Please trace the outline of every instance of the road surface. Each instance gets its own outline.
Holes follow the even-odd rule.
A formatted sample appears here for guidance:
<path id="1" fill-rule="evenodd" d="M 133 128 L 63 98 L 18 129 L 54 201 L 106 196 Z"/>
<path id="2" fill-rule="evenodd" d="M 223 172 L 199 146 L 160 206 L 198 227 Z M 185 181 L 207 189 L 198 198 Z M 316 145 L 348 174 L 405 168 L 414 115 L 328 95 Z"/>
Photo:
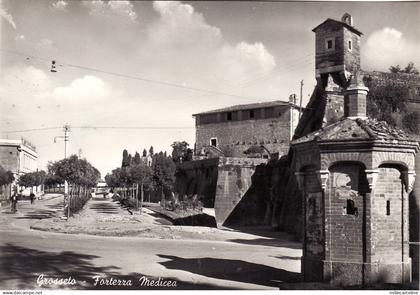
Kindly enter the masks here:
<path id="1" fill-rule="evenodd" d="M 19 204 L 19 211 L 17 215 L 8 214 L 4 207 L 0 215 L 0 289 L 182 289 L 264 289 L 281 288 L 282 282 L 296 282 L 300 280 L 300 264 L 301 250 L 298 243 L 265 238 L 262 246 L 260 239 L 250 240 L 235 239 L 228 241 L 153 239 L 136 237 L 110 237 L 53 233 L 30 230 L 29 226 L 38 219 L 54 216 L 56 211 L 62 210 L 62 197 L 37 202 L 34 206 L 28 202 Z"/>

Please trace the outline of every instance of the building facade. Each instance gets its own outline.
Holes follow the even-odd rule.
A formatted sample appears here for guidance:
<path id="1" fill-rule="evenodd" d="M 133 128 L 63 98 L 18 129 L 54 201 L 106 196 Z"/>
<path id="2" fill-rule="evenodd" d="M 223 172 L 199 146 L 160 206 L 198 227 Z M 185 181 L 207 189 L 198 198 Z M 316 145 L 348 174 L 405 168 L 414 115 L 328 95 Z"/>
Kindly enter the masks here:
<path id="1" fill-rule="evenodd" d="M 0 139 L 0 164 L 4 169 L 12 172 L 16 178 L 20 175 L 25 173 L 34 172 L 38 169 L 37 165 L 38 155 L 34 146 L 24 139 L 18 140 Z"/>
<path id="2" fill-rule="evenodd" d="M 195 156 L 200 157 L 205 157 L 210 155 L 230 157 L 257 157 L 268 158 L 270 154 L 279 153 L 280 157 L 288 152 L 290 142 L 299 119 L 299 108 L 294 104 L 282 101 L 267 102 L 242 105 L 237 105 L 225 108 L 194 114 L 196 122 L 196 137 Z"/>

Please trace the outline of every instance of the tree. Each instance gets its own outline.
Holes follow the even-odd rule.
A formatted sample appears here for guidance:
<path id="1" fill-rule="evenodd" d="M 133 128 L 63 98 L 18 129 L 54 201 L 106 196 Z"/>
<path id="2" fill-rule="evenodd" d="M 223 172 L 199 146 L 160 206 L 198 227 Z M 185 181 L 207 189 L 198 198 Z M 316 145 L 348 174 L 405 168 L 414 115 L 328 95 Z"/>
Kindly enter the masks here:
<path id="1" fill-rule="evenodd" d="M 369 116 L 377 119 L 382 121 L 386 121 L 392 125 L 396 126 L 396 121 L 393 117 L 393 113 L 404 113 L 407 109 L 407 104 L 409 96 L 407 88 L 402 85 L 397 84 L 393 84 L 379 85 L 370 78 L 365 81 L 367 86 L 369 88 L 369 92 L 367 98 L 367 112 Z"/>
<path id="2" fill-rule="evenodd" d="M 176 141 L 170 146 L 173 148 L 172 153 L 172 158 L 175 163 L 177 163 L 184 162 L 187 157 L 188 148 L 189 144 L 185 141 Z"/>
<path id="3" fill-rule="evenodd" d="M 130 164 L 130 159 L 128 151 L 125 148 L 123 151 L 122 159 L 122 163 L 121 167 L 128 167 Z"/>
<path id="4" fill-rule="evenodd" d="M 403 116 L 402 121 L 403 128 L 408 131 L 414 134 L 419 134 L 420 132 L 420 113 L 418 112 L 412 112 Z"/>
<path id="5" fill-rule="evenodd" d="M 79 159 L 76 155 L 72 155 L 72 156 L 56 162 L 52 163 L 48 166 L 50 174 L 56 175 L 59 179 L 68 181 L 72 186 L 71 195 L 77 191 L 80 196 L 81 190 L 86 193 L 88 188 L 95 187 L 100 177 L 100 172 L 94 167 L 85 159 Z"/>
<path id="6" fill-rule="evenodd" d="M 145 148 L 142 153 L 142 157 L 147 157 L 147 152 Z"/>
<path id="7" fill-rule="evenodd" d="M 409 62 L 407 66 L 405 67 L 404 71 L 405 73 L 414 74 L 418 75 L 419 73 L 419 72 L 415 67 L 413 62 Z"/>
<path id="8" fill-rule="evenodd" d="M 135 155 L 133 159 L 133 164 L 136 165 L 141 163 L 141 159 L 140 154 L 136 151 Z"/>
<path id="9" fill-rule="evenodd" d="M 18 184 L 25 187 L 30 187 L 32 192 L 32 187 L 34 186 L 38 187 L 40 185 L 44 184 L 44 182 L 46 178 L 46 172 L 41 170 L 41 171 L 32 172 L 23 174 L 19 177 Z"/>
<path id="10" fill-rule="evenodd" d="M 154 154 L 154 150 L 152 145 L 149 150 L 149 153 L 152 157 Z"/>
<path id="11" fill-rule="evenodd" d="M 414 65 L 414 63 L 410 61 L 404 69 L 401 69 L 399 65 L 395 66 L 391 66 L 389 69 L 390 72 L 393 73 L 403 73 L 419 75 L 419 72 Z"/>
<path id="12" fill-rule="evenodd" d="M 130 166 L 129 170 L 130 180 L 132 183 L 136 184 L 137 188 L 136 206 L 138 209 L 138 188 L 140 184 L 141 194 L 140 212 L 143 205 L 144 195 L 144 188 L 145 186 L 149 186 L 152 180 L 152 171 L 150 167 L 143 163 L 139 163 L 141 164 L 137 164 Z"/>
<path id="13" fill-rule="evenodd" d="M 6 171 L 0 164 L 0 185 L 7 185 L 12 183 L 15 179 L 12 172 L 10 171 Z"/>
<path id="14" fill-rule="evenodd" d="M 163 195 L 167 192 L 172 191 L 175 180 L 175 174 L 176 166 L 171 157 L 165 157 L 161 151 L 159 154 L 155 154 L 153 158 L 152 168 L 153 174 L 153 182 L 155 186 L 161 190 L 161 194 Z"/>
<path id="15" fill-rule="evenodd" d="M 391 66 L 389 69 L 390 72 L 393 73 L 400 73 L 401 71 L 401 69 L 399 65 L 395 66 Z"/>
<path id="16" fill-rule="evenodd" d="M 121 180 L 121 168 L 117 168 L 113 170 L 112 170 L 111 174 L 108 173 L 105 177 L 105 181 L 109 187 L 110 186 L 112 188 L 122 187 Z"/>

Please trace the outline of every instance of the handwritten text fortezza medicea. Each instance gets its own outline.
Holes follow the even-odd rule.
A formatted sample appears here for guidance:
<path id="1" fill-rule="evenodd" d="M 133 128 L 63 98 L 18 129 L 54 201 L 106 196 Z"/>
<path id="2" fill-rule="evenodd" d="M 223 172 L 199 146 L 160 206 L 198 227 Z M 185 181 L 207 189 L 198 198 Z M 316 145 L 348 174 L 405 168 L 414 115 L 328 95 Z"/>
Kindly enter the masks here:
<path id="1" fill-rule="evenodd" d="M 172 288 L 177 287 L 177 282 L 173 280 L 166 280 L 160 277 L 156 278 L 149 278 L 145 276 L 141 276 L 138 281 L 141 287 L 155 287 Z M 131 279 L 116 279 L 112 277 L 108 277 L 94 276 L 94 286 L 113 286 L 128 287 L 132 287 L 133 283 Z"/>

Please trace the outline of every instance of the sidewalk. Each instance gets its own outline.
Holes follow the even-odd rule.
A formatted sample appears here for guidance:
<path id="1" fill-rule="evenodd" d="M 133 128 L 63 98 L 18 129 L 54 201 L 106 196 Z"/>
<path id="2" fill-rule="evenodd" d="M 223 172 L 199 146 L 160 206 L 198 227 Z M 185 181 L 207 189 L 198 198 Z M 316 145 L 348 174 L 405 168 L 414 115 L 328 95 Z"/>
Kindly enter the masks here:
<path id="1" fill-rule="evenodd" d="M 245 233 L 238 230 L 224 229 L 196 226 L 180 226 L 168 225 L 166 220 L 162 220 L 158 214 L 144 207 L 141 215 L 139 211 L 133 211 L 133 216 L 118 204 L 110 199 L 99 198 L 95 197 L 90 200 L 82 211 L 67 221 L 59 218 L 53 218 L 41 220 L 32 225 L 31 229 L 51 232 L 55 232 L 71 234 L 84 234 L 104 236 L 124 236 L 148 238 L 163 239 L 179 239 L 202 240 L 243 242 L 249 244 L 257 243 L 267 246 L 282 246 L 285 242 L 294 244 L 291 237 L 284 233 L 274 232 L 270 236 L 256 232 L 249 233 Z"/>

